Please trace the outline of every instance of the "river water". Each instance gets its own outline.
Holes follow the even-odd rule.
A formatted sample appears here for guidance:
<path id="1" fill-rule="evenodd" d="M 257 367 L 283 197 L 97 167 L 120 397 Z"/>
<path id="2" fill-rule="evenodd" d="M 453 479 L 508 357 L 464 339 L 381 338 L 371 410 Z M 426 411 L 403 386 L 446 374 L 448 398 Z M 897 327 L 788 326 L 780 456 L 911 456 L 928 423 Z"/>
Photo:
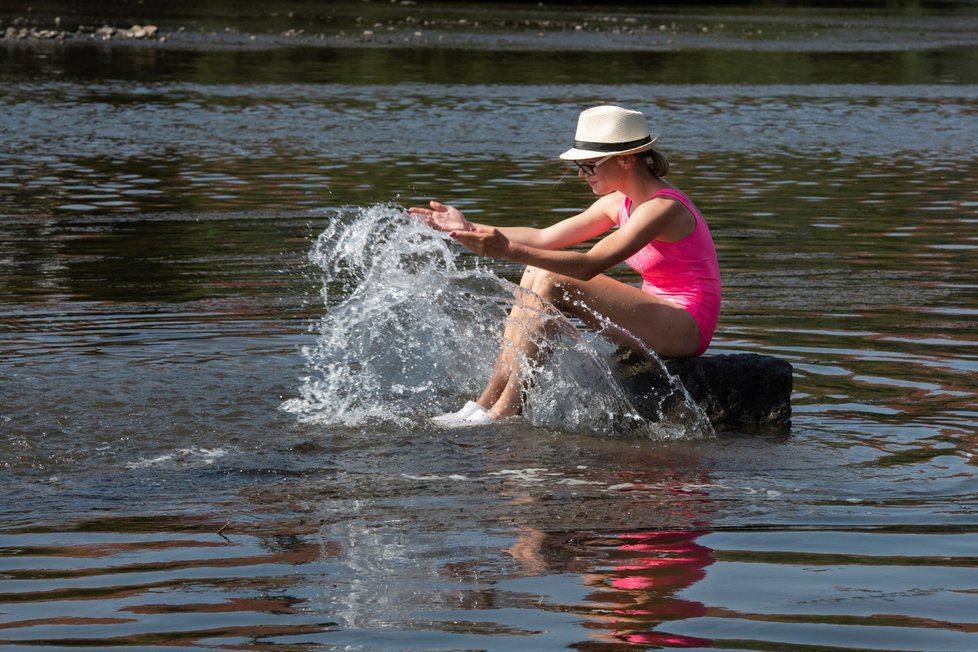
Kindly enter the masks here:
<path id="1" fill-rule="evenodd" d="M 221 2 L 161 3 L 167 43 L 0 40 L 0 646 L 54 649 L 423 650 L 492 649 L 972 650 L 978 648 L 978 189 L 978 65 L 978 11 L 965 5 L 823 12 L 771 8 L 744 14 L 605 7 L 603 15 L 512 6 L 533 28 L 465 32 L 481 15 L 476 5 L 444 7 L 456 32 L 405 19 L 412 6 L 369 3 L 366 23 L 344 2 L 327 18 L 298 3 L 226 13 Z M 646 111 L 673 166 L 669 179 L 690 194 L 710 222 L 724 275 L 726 303 L 710 355 L 747 352 L 779 356 L 795 368 L 790 434 L 706 433 L 694 426 L 621 428 L 628 404 L 603 375 L 601 338 L 571 331 L 542 375 L 528 420 L 451 432 L 428 425 L 427 417 L 472 397 L 484 380 L 518 267 L 473 257 L 406 218 L 403 208 L 436 198 L 457 204 L 475 219 L 502 224 L 548 224 L 586 206 L 590 191 L 555 158 L 567 145 L 581 108 L 609 101 Z M 69 4 L 49 3 L 49 12 L 3 9 L 0 32 L 20 14 L 75 30 Z M 379 43 L 385 11 L 398 12 L 391 32 L 417 44 Z M 301 17 L 305 41 L 281 34 Z"/>

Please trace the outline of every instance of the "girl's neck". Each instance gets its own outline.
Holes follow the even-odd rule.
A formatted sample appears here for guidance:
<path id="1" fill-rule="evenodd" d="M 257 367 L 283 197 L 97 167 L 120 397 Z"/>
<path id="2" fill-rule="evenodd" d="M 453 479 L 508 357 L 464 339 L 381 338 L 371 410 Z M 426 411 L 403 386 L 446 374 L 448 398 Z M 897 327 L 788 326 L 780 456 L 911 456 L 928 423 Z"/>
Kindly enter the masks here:
<path id="1" fill-rule="evenodd" d="M 633 173 L 621 190 L 627 196 L 631 199 L 633 204 L 644 202 L 656 192 L 665 189 L 676 189 L 673 185 L 658 177 L 653 176 L 645 170 L 640 170 Z"/>

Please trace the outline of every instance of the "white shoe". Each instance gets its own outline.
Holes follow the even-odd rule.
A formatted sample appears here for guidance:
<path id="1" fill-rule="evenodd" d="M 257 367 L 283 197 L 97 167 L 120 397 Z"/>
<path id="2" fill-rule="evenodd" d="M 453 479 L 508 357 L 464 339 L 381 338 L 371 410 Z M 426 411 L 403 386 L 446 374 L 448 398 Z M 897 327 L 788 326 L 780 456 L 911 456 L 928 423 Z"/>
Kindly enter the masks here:
<path id="1" fill-rule="evenodd" d="M 487 411 L 482 409 L 476 411 L 464 419 L 463 425 L 467 426 L 474 425 L 485 425 L 492 424 L 494 421 L 489 415 Z"/>
<path id="2" fill-rule="evenodd" d="M 486 410 L 476 402 L 468 401 L 459 411 L 440 415 L 429 419 L 434 423 L 444 426 L 456 426 L 461 424 L 474 414 L 485 414 Z"/>

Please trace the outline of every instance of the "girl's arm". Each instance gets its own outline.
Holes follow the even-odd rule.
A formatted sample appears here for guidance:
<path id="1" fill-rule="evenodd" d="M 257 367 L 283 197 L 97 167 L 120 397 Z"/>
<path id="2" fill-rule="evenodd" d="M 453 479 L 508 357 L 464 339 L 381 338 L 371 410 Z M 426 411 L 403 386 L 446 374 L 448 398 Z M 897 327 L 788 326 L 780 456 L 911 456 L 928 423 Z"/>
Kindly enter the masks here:
<path id="1" fill-rule="evenodd" d="M 602 239 L 586 252 L 550 250 L 508 238 L 502 230 L 480 225 L 471 231 L 452 231 L 451 236 L 479 255 L 491 256 L 529 265 L 582 280 L 588 280 L 625 260 L 656 238 L 674 242 L 689 234 L 695 226 L 695 218 L 679 203 L 667 198 L 660 198 L 645 202 L 636 208 L 626 225 Z"/>
<path id="2" fill-rule="evenodd" d="M 457 208 L 434 201 L 430 203 L 431 208 L 415 207 L 409 208 L 409 213 L 419 216 L 429 226 L 438 230 L 449 232 L 470 232 L 491 230 L 495 228 L 509 241 L 538 249 L 561 249 L 590 240 L 607 231 L 615 225 L 614 217 L 621 202 L 621 195 L 617 192 L 599 199 L 585 211 L 544 228 L 524 227 L 494 227 L 469 221 Z"/>

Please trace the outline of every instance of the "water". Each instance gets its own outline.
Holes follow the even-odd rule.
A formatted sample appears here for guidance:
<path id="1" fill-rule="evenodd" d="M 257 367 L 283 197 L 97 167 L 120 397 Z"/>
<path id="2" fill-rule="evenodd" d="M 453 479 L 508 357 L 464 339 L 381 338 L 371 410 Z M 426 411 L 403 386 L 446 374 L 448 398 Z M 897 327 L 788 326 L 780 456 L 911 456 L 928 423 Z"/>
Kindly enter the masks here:
<path id="1" fill-rule="evenodd" d="M 534 42 L 534 50 L 342 48 L 261 38 L 214 49 L 176 38 L 169 44 L 0 44 L 0 305 L 0 646 L 57 649 L 513 649 L 968 650 L 976 648 L 976 431 L 978 197 L 973 147 L 978 103 L 972 7 L 859 12 L 755 11 L 743 19 L 767 35 L 747 38 L 729 15 L 673 11 L 680 39 L 693 39 L 699 23 L 728 25 L 709 50 L 661 44 L 652 52 L 577 47 L 601 42 L 601 33 L 559 35 L 575 54 Z M 756 352 L 780 356 L 795 366 L 794 422 L 787 438 L 731 433 L 663 438 L 653 425 L 634 433 L 607 416 L 627 412 L 613 386 L 601 388 L 599 404 L 579 398 L 601 368 L 601 339 L 571 336 L 550 367 L 529 422 L 450 433 L 428 426 L 424 417 L 471 397 L 484 378 L 519 267 L 476 259 L 406 221 L 400 208 L 438 197 L 487 222 L 547 224 L 586 205 L 588 192 L 556 160 L 582 107 L 609 99 L 647 111 L 675 168 L 669 177 L 692 196 L 711 223 L 725 277 L 725 308 L 711 353 Z M 874 29 L 899 30 L 912 23 L 916 38 L 880 46 Z M 222 12 L 202 3 L 195 26 L 218 30 Z M 258 2 L 232 20 L 244 34 L 265 9 Z M 814 20 L 834 26 L 825 41 L 809 36 Z M 284 7 L 269 31 L 288 30 Z M 3 27 L 22 8 L 3 6 Z M 173 31 L 187 15 L 157 22 Z"/>

